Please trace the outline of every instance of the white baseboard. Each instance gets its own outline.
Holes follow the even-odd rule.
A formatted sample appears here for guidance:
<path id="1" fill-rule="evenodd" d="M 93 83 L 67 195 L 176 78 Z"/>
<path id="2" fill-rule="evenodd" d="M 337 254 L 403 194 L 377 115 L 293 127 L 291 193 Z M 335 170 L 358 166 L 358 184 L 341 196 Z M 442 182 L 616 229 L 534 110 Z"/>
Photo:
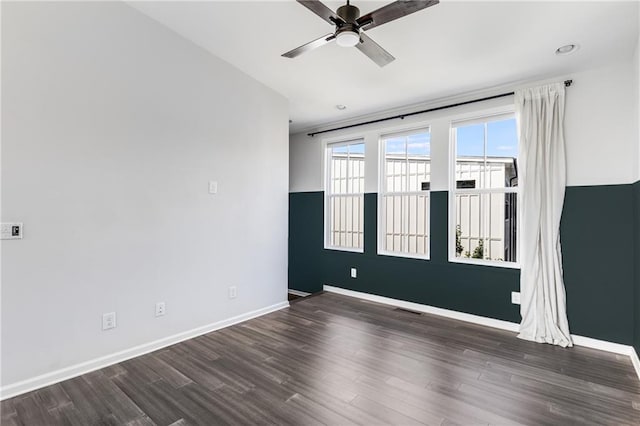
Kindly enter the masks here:
<path id="1" fill-rule="evenodd" d="M 289 303 L 285 301 L 263 308 L 210 324 L 163 338 L 108 355 L 57 370 L 0 388 L 0 400 L 6 399 L 75 377 L 93 371 L 146 354 L 189 339 L 236 324 L 288 307 Z"/>
<path id="2" fill-rule="evenodd" d="M 311 295 L 311 293 L 301 291 L 292 289 L 288 289 L 288 293 L 291 294 L 302 297 L 305 297 Z"/>
<path id="3" fill-rule="evenodd" d="M 323 285 L 324 292 L 325 291 L 370 301 L 420 312 L 432 314 L 463 321 L 504 330 L 514 332 L 519 332 L 519 324 L 511 322 L 489 318 L 431 306 L 360 292 L 350 290 L 328 285 Z M 640 361 L 637 354 L 632 346 L 625 345 L 576 335 L 571 335 L 573 343 L 578 346 L 582 346 L 614 353 L 630 357 L 640 380 Z"/>
<path id="4" fill-rule="evenodd" d="M 634 350 L 636 349 L 632 348 L 631 351 L 630 357 L 633 365 L 638 376 L 640 379 L 640 361 L 639 354 Z"/>
<path id="5" fill-rule="evenodd" d="M 631 352 L 635 353 L 635 349 L 631 346 L 591 338 L 572 334 L 571 336 L 574 345 L 592 348 L 622 355 L 631 356 Z"/>
<path id="6" fill-rule="evenodd" d="M 370 301 L 376 302 L 419 312 L 427 313 L 477 324 L 509 331 L 517 332 L 519 328 L 519 324 L 506 321 L 489 318 L 431 306 L 365 293 L 345 289 L 327 285 L 323 286 L 324 291 L 331 292 Z"/>

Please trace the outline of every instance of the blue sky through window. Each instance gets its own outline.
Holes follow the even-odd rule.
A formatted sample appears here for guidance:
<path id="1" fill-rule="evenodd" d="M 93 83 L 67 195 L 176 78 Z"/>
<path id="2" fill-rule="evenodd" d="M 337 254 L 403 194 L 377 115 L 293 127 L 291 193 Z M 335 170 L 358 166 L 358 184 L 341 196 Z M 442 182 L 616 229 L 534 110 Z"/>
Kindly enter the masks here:
<path id="1" fill-rule="evenodd" d="M 386 140 L 386 145 L 385 149 L 387 154 L 404 154 L 406 149 L 405 138 L 391 138 Z"/>
<path id="2" fill-rule="evenodd" d="M 487 156 L 508 157 L 518 157 L 518 139 L 515 119 L 490 122 L 487 125 Z"/>
<path id="3" fill-rule="evenodd" d="M 518 139 L 515 119 L 507 119 L 509 120 L 494 121 L 487 123 L 487 157 L 518 157 Z M 457 156 L 462 157 L 482 157 L 484 154 L 484 124 L 476 124 L 457 128 Z"/>
<path id="4" fill-rule="evenodd" d="M 339 146 L 335 146 L 331 148 L 333 154 L 348 154 L 346 153 L 355 154 L 364 154 L 364 143 L 355 143 L 357 144 L 343 145 Z"/>
<path id="5" fill-rule="evenodd" d="M 456 138 L 457 142 L 456 152 L 459 157 L 484 157 L 484 124 L 476 124 L 457 128 Z"/>
<path id="6" fill-rule="evenodd" d="M 357 144 L 349 145 L 349 153 L 354 154 L 364 154 L 364 147 L 365 149 L 364 143 L 361 143 Z"/>
<path id="7" fill-rule="evenodd" d="M 415 134 L 407 137 L 407 150 L 409 155 L 430 156 L 430 133 L 421 133 L 419 134 Z"/>
<path id="8" fill-rule="evenodd" d="M 386 154 L 393 154 L 404 155 L 406 153 L 412 156 L 430 156 L 430 133 L 427 132 L 421 133 L 410 135 L 406 137 L 393 137 L 385 140 L 385 144 Z"/>

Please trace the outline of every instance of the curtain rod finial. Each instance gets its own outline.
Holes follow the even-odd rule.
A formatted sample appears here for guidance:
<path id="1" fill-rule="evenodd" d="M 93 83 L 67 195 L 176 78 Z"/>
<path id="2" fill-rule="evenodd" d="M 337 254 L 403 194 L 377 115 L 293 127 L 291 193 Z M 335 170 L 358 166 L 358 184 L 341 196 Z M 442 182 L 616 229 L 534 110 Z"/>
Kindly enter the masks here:
<path id="1" fill-rule="evenodd" d="M 568 79 L 570 80 L 565 80 L 564 83 L 565 87 L 570 87 L 572 85 L 573 81 L 574 80 Z"/>

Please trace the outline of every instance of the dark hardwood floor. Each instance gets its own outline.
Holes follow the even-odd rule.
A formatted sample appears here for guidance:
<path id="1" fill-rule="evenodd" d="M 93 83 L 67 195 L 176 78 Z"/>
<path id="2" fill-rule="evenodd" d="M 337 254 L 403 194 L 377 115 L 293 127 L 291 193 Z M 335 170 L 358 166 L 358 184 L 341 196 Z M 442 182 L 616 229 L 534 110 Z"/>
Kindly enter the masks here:
<path id="1" fill-rule="evenodd" d="M 288 300 L 289 302 L 297 300 L 302 298 L 302 296 L 297 295 L 289 293 L 288 294 Z"/>
<path id="2" fill-rule="evenodd" d="M 323 294 L 298 301 L 286 309 L 2 402 L 2 425 L 149 425 L 296 424 L 300 425 L 391 424 L 497 424 L 501 425 L 640 424 L 640 383 L 628 358 L 581 347 L 567 349 L 519 340 L 511 333 L 434 316 L 414 314 L 383 305 L 332 294 Z"/>

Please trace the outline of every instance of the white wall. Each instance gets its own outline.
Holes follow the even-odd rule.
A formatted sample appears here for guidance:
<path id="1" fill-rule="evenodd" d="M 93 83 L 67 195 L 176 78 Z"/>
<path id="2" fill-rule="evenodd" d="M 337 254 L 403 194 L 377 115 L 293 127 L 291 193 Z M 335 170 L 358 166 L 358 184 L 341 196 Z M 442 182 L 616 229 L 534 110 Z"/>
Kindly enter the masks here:
<path id="1" fill-rule="evenodd" d="M 638 116 L 635 112 L 637 91 L 633 91 L 634 73 L 634 65 L 631 59 L 627 62 L 608 67 L 573 74 L 574 84 L 567 92 L 565 124 L 565 131 L 567 155 L 567 185 L 571 186 L 617 184 L 627 184 L 635 182 L 634 169 L 634 156 L 637 139 Z"/>
<path id="2" fill-rule="evenodd" d="M 638 141 L 637 90 L 629 90 L 633 87 L 635 67 L 634 63 L 630 57 L 629 61 L 539 82 L 533 82 L 523 86 L 534 85 L 552 81 L 562 81 L 570 77 L 575 83 L 567 89 L 565 124 L 565 132 L 567 155 L 567 185 L 572 186 L 613 184 L 628 184 L 637 180 L 635 173 Z M 290 148 L 290 192 L 323 191 L 322 143 L 353 137 L 365 137 L 367 155 L 365 192 L 378 192 L 378 135 L 391 130 L 423 125 L 431 125 L 432 175 L 432 191 L 448 190 L 449 126 L 451 120 L 485 111 L 498 111 L 512 103 L 512 96 L 491 101 L 414 116 L 403 120 L 395 120 L 318 135 L 312 138 L 303 133 L 291 135 Z"/>
<path id="3" fill-rule="evenodd" d="M 2 221 L 24 221 L 24 240 L 2 242 L 2 387 L 57 369 L 286 301 L 287 274 L 288 104 L 281 96 L 121 2 L 2 3 Z M 101 332 L 101 314 L 117 311 L 118 328 Z M 154 308 L 157 301 L 166 301 L 167 316 L 154 318 Z M 208 195 L 208 180 L 219 181 L 219 194 Z M 228 286 L 237 285 L 238 299 L 228 300 Z"/>
<path id="4" fill-rule="evenodd" d="M 640 31 L 639 29 L 638 39 L 634 55 L 634 66 L 635 86 L 634 86 L 636 95 L 635 110 L 636 115 L 637 135 L 636 153 L 635 178 L 636 181 L 640 181 Z M 639 28 L 640 26 L 640 9 L 639 7 L 638 16 Z"/>

